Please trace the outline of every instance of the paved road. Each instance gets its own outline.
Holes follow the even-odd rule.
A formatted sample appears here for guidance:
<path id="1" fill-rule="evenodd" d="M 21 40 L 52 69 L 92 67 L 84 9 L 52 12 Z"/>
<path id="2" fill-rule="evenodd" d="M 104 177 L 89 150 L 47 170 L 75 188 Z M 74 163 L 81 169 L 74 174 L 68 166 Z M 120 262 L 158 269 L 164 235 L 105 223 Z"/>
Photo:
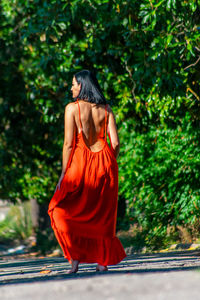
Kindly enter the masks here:
<path id="1" fill-rule="evenodd" d="M 70 266 L 65 259 L 60 257 L 54 258 L 28 258 L 28 259 L 5 257 L 0 258 L 0 299 L 5 300 L 11 299 L 22 300 L 38 300 L 43 299 L 47 300 L 82 299 L 105 299 L 112 300 L 116 299 L 157 300 L 163 300 L 179 299 L 183 300 L 200 299 L 200 255 L 199 251 L 178 251 L 180 252 L 163 253 L 140 255 L 130 255 L 118 265 L 109 267 L 109 271 L 101 274 L 95 271 L 95 264 L 81 264 L 77 274 L 66 274 L 66 270 L 70 269 Z"/>

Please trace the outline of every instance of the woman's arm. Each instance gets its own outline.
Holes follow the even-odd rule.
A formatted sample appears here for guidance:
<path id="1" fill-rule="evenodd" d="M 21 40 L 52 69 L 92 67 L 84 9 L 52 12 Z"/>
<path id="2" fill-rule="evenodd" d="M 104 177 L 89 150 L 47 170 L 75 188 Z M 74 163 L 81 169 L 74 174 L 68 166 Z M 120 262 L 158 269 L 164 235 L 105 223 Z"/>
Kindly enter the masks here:
<path id="1" fill-rule="evenodd" d="M 108 121 L 108 133 L 110 137 L 110 141 L 116 158 L 118 157 L 120 148 L 120 143 L 118 134 L 117 129 L 115 118 L 113 113 L 112 110 L 108 104 L 108 114 L 109 112 Z"/>
<path id="2" fill-rule="evenodd" d="M 73 146 L 73 141 L 75 126 L 74 106 L 74 103 L 69 103 L 65 108 L 64 127 L 64 139 L 62 157 L 62 173 L 65 173 L 68 161 L 69 161 L 70 156 Z"/>
<path id="3" fill-rule="evenodd" d="M 62 172 L 57 186 L 60 188 L 60 185 L 64 176 L 66 169 L 70 156 L 73 146 L 74 131 L 76 127 L 75 126 L 74 104 L 75 103 L 70 103 L 65 107 L 64 126 L 64 138 L 62 154 Z"/>

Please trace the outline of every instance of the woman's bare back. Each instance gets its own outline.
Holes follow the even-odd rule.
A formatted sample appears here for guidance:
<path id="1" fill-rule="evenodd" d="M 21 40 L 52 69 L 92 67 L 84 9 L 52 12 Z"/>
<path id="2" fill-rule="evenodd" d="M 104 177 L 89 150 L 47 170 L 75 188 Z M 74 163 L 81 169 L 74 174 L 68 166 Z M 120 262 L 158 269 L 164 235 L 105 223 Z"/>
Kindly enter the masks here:
<path id="1" fill-rule="evenodd" d="M 97 152 L 101 150 L 104 144 L 105 121 L 105 105 L 102 105 L 98 104 L 98 105 L 84 101 L 79 100 L 81 117 L 81 121 L 83 130 L 83 135 L 85 143 L 90 150 L 94 152 Z M 80 124 L 79 120 L 78 105 L 76 111 L 75 116 L 75 120 L 78 132 L 78 135 L 81 131 Z"/>

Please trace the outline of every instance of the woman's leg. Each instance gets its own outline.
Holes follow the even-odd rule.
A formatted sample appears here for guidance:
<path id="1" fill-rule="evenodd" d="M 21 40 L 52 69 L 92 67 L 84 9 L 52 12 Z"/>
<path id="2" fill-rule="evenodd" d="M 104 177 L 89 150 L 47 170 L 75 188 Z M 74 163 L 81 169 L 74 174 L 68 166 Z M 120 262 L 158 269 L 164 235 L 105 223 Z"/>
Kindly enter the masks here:
<path id="1" fill-rule="evenodd" d="M 75 273 L 79 270 L 78 269 L 79 261 L 77 260 L 72 260 L 71 258 L 71 262 L 72 266 L 71 270 L 70 270 L 67 272 L 68 274 Z"/>

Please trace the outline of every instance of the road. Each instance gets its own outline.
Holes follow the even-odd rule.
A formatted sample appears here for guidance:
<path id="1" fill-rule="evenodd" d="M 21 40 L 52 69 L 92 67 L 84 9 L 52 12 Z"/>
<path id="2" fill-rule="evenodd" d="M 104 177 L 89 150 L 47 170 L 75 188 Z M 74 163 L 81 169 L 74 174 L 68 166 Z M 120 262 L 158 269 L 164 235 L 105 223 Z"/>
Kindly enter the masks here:
<path id="1" fill-rule="evenodd" d="M 96 264 L 80 264 L 79 272 L 75 274 L 66 274 L 66 271 L 70 269 L 70 266 L 64 258 L 60 257 L 29 258 L 5 257 L 0 257 L 0 299 L 5 300 L 11 299 L 22 300 L 38 300 L 43 299 L 47 300 L 82 299 L 104 299 L 113 300 L 117 299 L 156 300 L 170 299 L 183 300 L 200 299 L 200 251 L 176 251 L 168 253 L 159 253 L 139 255 L 130 255 L 119 264 L 114 266 L 110 266 L 108 272 L 99 273 L 95 271 Z"/>

